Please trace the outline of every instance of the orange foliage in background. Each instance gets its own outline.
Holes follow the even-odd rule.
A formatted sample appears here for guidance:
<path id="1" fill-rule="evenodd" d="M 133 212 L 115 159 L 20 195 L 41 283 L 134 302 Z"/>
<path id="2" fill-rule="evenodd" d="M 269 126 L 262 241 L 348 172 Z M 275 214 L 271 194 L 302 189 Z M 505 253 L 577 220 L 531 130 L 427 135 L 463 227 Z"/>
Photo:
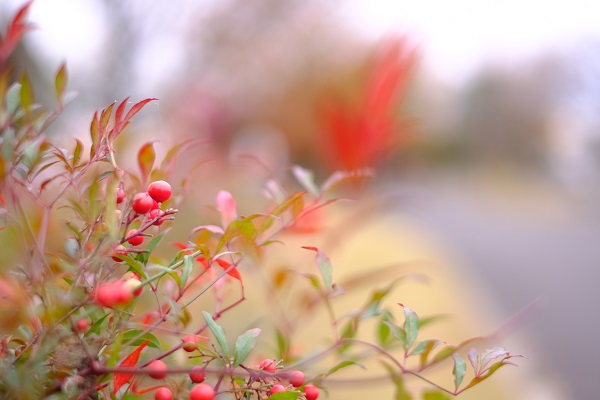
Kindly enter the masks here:
<path id="1" fill-rule="evenodd" d="M 355 106 L 339 98 L 327 98 L 320 110 L 320 118 L 323 128 L 322 145 L 326 152 L 326 158 L 334 170 L 354 170 L 376 165 L 379 160 L 406 143 L 409 136 L 409 128 L 405 121 L 399 120 L 396 114 L 399 106 L 405 98 L 411 73 L 416 61 L 417 53 L 405 37 L 388 41 L 382 44 L 369 64 L 365 78 L 361 83 L 359 98 Z"/>

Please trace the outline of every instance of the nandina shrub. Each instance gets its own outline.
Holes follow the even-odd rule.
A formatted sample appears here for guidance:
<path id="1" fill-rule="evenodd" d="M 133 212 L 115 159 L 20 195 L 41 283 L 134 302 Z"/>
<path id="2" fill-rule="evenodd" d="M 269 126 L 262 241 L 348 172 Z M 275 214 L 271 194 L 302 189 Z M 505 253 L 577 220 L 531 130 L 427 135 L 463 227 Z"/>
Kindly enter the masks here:
<path id="1" fill-rule="evenodd" d="M 343 368 L 361 367 L 364 360 L 379 359 L 396 387 L 396 398 L 413 399 L 403 382 L 407 376 L 420 380 L 427 389 L 425 399 L 445 399 L 481 383 L 516 356 L 501 348 L 468 352 L 472 378 L 463 383 L 468 367 L 462 355 L 466 345 L 476 346 L 476 338 L 452 346 L 438 339 L 421 339 L 421 331 L 431 319 L 421 319 L 415 311 L 398 303 L 390 307 L 385 301 L 398 281 L 376 290 L 361 307 L 338 316 L 331 305 L 345 292 L 333 279 L 332 265 L 326 254 L 309 243 L 303 248 L 315 253 L 314 273 L 297 273 L 298 278 L 309 283 L 315 296 L 310 309 L 324 308 L 329 316 L 331 340 L 319 350 L 292 351 L 299 323 L 289 320 L 284 329 L 277 327 L 273 338 L 260 335 L 264 327 L 256 326 L 233 338 L 228 336 L 218 320 L 247 300 L 244 287 L 250 266 L 260 268 L 264 256 L 283 234 L 298 228 L 318 210 L 334 204 L 333 189 L 345 181 L 370 177 L 372 170 L 340 171 L 318 186 L 310 172 L 297 166 L 290 168 L 298 189 L 290 190 L 274 180 L 267 182 L 268 205 L 252 214 L 239 216 L 235 198 L 225 189 L 217 194 L 214 206 L 221 216 L 221 225 L 197 225 L 188 236 L 165 239 L 178 220 L 179 195 L 170 173 L 183 145 L 169 150 L 158 165 L 153 143 L 143 143 L 138 150 L 138 172 L 127 171 L 117 164 L 115 141 L 144 106 L 155 99 L 145 99 L 130 106 L 127 99 L 99 110 L 91 118 L 88 147 L 77 138 L 70 149 L 61 149 L 44 132 L 64 108 L 67 69 L 63 64 L 55 75 L 56 108 L 48 110 L 36 105 L 32 85 L 25 74 L 15 81 L 8 62 L 9 55 L 28 28 L 25 18 L 30 2 L 15 14 L 0 41 L 0 151 L 0 204 L 4 258 L 0 276 L 0 397 L 8 399 L 127 399 L 146 398 L 225 399 L 315 399 L 325 397 L 331 375 Z M 453 361 L 454 387 L 447 388 L 426 378 L 428 369 L 447 360 Z M 258 343 L 272 339 L 271 353 L 256 364 L 248 364 Z M 363 340 L 361 326 L 368 320 L 377 322 L 377 340 Z M 244 324 L 257 324 L 263 312 L 256 309 L 256 315 L 245 315 Z M 171 248 L 172 258 L 158 256 L 158 248 Z M 191 314 L 191 304 L 202 309 L 201 313 Z"/>

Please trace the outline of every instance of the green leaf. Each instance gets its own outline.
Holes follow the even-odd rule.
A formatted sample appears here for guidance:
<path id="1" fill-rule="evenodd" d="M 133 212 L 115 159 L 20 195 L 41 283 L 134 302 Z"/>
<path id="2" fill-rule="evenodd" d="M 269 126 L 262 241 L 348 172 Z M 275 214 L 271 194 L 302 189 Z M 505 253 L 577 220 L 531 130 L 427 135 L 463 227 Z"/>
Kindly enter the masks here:
<path id="1" fill-rule="evenodd" d="M 406 333 L 406 345 L 407 349 L 411 347 L 416 339 L 418 335 L 419 329 L 419 319 L 416 313 L 412 310 L 407 307 L 404 307 L 404 311 L 405 321 L 403 327 Z"/>
<path id="2" fill-rule="evenodd" d="M 180 278 L 180 288 L 183 288 L 187 282 L 188 279 L 192 272 L 193 268 L 193 258 L 186 254 L 183 258 L 183 266 Z"/>
<path id="3" fill-rule="evenodd" d="M 254 224 L 250 218 L 245 218 L 232 221 L 227 227 L 216 248 L 217 253 L 233 239 L 238 236 L 242 236 L 252 242 L 254 236 L 255 230 Z"/>
<path id="4" fill-rule="evenodd" d="M 286 358 L 289 352 L 290 345 L 289 343 L 289 339 L 284 332 L 279 329 L 276 329 L 276 335 L 277 343 L 279 354 L 279 358 L 284 359 Z"/>
<path id="5" fill-rule="evenodd" d="M 434 357 L 432 363 L 433 364 L 437 363 L 449 357 L 453 354 L 457 347 L 453 346 L 447 346 L 447 347 L 439 351 Z"/>
<path id="6" fill-rule="evenodd" d="M 466 372 L 466 363 L 464 359 L 457 353 L 453 353 L 452 357 L 454 361 L 454 365 L 452 373 L 453 373 L 454 377 L 455 388 L 458 389 L 458 388 L 462 382 Z"/>
<path id="7" fill-rule="evenodd" d="M 19 83 L 13 83 L 8 90 L 6 94 L 6 109 L 9 114 L 13 114 L 18 108 L 20 104 L 21 100 L 21 88 L 23 86 Z"/>
<path id="8" fill-rule="evenodd" d="M 353 365 L 356 365 L 363 369 L 366 369 L 364 365 L 358 363 L 353 361 L 342 361 L 330 369 L 329 370 L 324 376 L 328 376 L 343 368 Z"/>
<path id="9" fill-rule="evenodd" d="M 72 159 L 72 167 L 75 168 L 78 164 L 81 158 L 81 156 L 84 146 L 82 142 L 78 139 L 75 139 L 76 143 Z"/>
<path id="10" fill-rule="evenodd" d="M 103 323 L 109 315 L 110 314 L 106 314 L 95 320 L 91 327 L 89 328 L 85 334 L 85 336 L 88 336 L 92 334 L 99 334 L 101 327 Z"/>
<path id="11" fill-rule="evenodd" d="M 318 248 L 309 246 L 302 246 L 303 249 L 311 250 L 316 252 L 316 262 L 321 271 L 326 288 L 331 289 L 333 284 L 332 283 L 332 265 L 328 257 L 322 252 Z"/>
<path id="12" fill-rule="evenodd" d="M 146 250 L 150 253 L 152 252 L 164 237 L 168 232 L 170 230 L 165 230 L 158 235 L 157 235 L 151 239 L 146 247 Z"/>
<path id="13" fill-rule="evenodd" d="M 281 392 L 275 393 L 269 396 L 269 400 L 295 400 L 300 396 L 299 392 L 293 391 L 295 392 Z"/>
<path id="14" fill-rule="evenodd" d="M 230 356 L 230 351 L 227 342 L 224 329 L 215 322 L 211 314 L 205 311 L 201 311 L 209 328 L 215 337 L 223 352 L 228 359 Z"/>
<path id="15" fill-rule="evenodd" d="M 426 391 L 428 392 L 423 393 L 423 400 L 450 400 L 450 397 L 444 393 L 439 391 Z"/>
<path id="16" fill-rule="evenodd" d="M 236 341 L 235 348 L 234 363 L 234 367 L 236 367 L 244 361 L 256 345 L 256 339 L 262 330 L 258 328 L 254 328 L 247 331 L 243 334 L 238 337 Z"/>
<path id="17" fill-rule="evenodd" d="M 385 324 L 386 323 L 382 320 L 378 323 L 377 330 L 377 335 L 378 343 L 380 346 L 384 347 L 387 342 L 391 332 L 391 330 L 389 326 Z"/>
<path id="18" fill-rule="evenodd" d="M 27 115 L 29 113 L 30 109 L 33 104 L 34 100 L 34 93 L 32 88 L 31 83 L 27 74 L 24 74 L 21 79 L 21 87 L 20 94 L 21 104 Z"/>
<path id="19" fill-rule="evenodd" d="M 414 355 L 424 354 L 427 353 L 427 354 L 441 342 L 438 340 L 432 339 L 428 339 L 430 340 L 425 340 L 419 343 L 409 354 L 409 356 Z"/>
<path id="20" fill-rule="evenodd" d="M 90 159 L 93 159 L 96 153 L 96 151 L 100 142 L 99 122 L 98 117 L 98 112 L 96 111 L 90 124 L 90 136 L 92 143 L 90 150 Z"/>
<path id="21" fill-rule="evenodd" d="M 402 328 L 398 326 L 394 323 L 390 321 L 384 321 L 384 325 L 385 323 L 390 328 L 392 333 L 395 338 L 401 342 L 403 346 L 406 346 L 406 333 L 403 328 Z"/>
<path id="22" fill-rule="evenodd" d="M 67 84 L 68 75 L 65 62 L 60 67 L 56 75 L 55 80 L 55 85 L 56 95 L 59 102 L 62 103 L 62 101 Z"/>
<path id="23" fill-rule="evenodd" d="M 296 202 L 301 200 L 303 196 L 307 193 L 307 191 L 304 191 L 295 193 L 287 198 L 281 203 L 270 213 L 257 230 L 256 234 L 257 236 L 263 233 L 273 225 L 274 220 L 280 216 L 285 212 L 291 208 Z"/>
<path id="24" fill-rule="evenodd" d="M 152 334 L 148 332 L 144 333 L 143 331 L 139 330 L 130 330 L 121 335 L 122 337 L 122 342 L 130 345 L 131 346 L 138 346 L 147 341 L 149 342 L 148 346 L 155 348 L 160 349 L 160 342 L 157 337 Z M 129 341 L 134 340 L 131 342 Z"/>

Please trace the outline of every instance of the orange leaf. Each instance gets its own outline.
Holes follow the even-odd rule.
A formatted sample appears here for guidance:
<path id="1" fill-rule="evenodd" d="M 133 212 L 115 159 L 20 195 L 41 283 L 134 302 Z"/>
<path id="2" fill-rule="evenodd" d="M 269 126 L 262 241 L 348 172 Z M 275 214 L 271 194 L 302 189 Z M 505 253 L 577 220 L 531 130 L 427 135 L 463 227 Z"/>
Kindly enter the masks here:
<path id="1" fill-rule="evenodd" d="M 138 153 L 138 164 L 142 177 L 142 183 L 145 184 L 147 183 L 147 179 L 151 172 L 155 161 L 155 152 L 153 146 L 153 142 L 148 142 L 141 147 Z"/>
<path id="2" fill-rule="evenodd" d="M 227 274 L 236 279 L 242 282 L 242 279 L 240 274 L 237 268 L 230 268 L 232 264 L 224 260 L 220 259 L 216 259 L 217 264 L 222 268 L 227 271 Z"/>
<path id="3" fill-rule="evenodd" d="M 142 350 L 149 344 L 149 340 L 144 342 L 123 360 L 123 362 L 118 366 L 119 368 L 126 367 L 135 367 L 139 359 Z M 118 390 L 132 378 L 134 374 L 126 373 L 114 373 L 114 383 L 113 394 L 116 394 Z"/>

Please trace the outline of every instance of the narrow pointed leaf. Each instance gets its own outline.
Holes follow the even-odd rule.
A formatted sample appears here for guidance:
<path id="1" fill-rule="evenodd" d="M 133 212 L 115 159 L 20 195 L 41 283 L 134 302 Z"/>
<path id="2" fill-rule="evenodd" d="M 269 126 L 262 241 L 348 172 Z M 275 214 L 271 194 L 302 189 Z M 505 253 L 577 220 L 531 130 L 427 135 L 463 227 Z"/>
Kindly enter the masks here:
<path id="1" fill-rule="evenodd" d="M 332 287 L 332 266 L 330 261 L 328 257 L 322 252 L 318 248 L 309 246 L 302 246 L 303 249 L 311 250 L 316 252 L 316 260 L 317 264 L 321 271 L 326 288 L 331 289 Z"/>
<path id="2" fill-rule="evenodd" d="M 141 345 L 125 358 L 118 367 L 121 368 L 125 368 L 129 367 L 131 368 L 135 367 L 140 357 L 142 351 L 149 343 L 149 341 L 144 341 Z M 114 381 L 113 394 L 116 394 L 121 387 L 128 382 L 133 376 L 133 374 L 127 373 L 114 373 Z"/>
<path id="3" fill-rule="evenodd" d="M 183 259 L 183 265 L 181 274 L 180 279 L 180 288 L 182 288 L 186 285 L 187 281 L 191 274 L 193 269 L 193 259 L 189 255 L 185 255 Z"/>
<path id="4" fill-rule="evenodd" d="M 261 331 L 258 327 L 247 331 L 238 337 L 236 341 L 235 348 L 234 363 L 234 367 L 236 367 L 240 364 L 245 361 L 245 360 L 256 345 L 256 340 Z"/>
<path id="5" fill-rule="evenodd" d="M 363 369 L 366 369 L 364 365 L 358 363 L 353 361 L 342 361 L 330 369 L 325 374 L 325 376 L 328 376 L 336 372 L 341 369 L 345 368 L 349 366 L 355 365 Z"/>
<path id="6" fill-rule="evenodd" d="M 229 358 L 230 354 L 229 346 L 228 346 L 224 329 L 215 322 L 211 314 L 205 311 L 201 311 L 209 328 L 215 337 L 225 356 Z"/>
<path id="7" fill-rule="evenodd" d="M 130 121 L 132 117 L 136 114 L 148 103 L 152 101 L 157 100 L 156 98 L 149 98 L 144 100 L 140 101 L 132 106 L 125 117 L 124 120 L 125 123 Z"/>
<path id="8" fill-rule="evenodd" d="M 67 84 L 68 75 L 65 62 L 60 67 L 56 75 L 55 80 L 55 87 L 57 99 L 61 102 L 62 101 Z"/>
<path id="9" fill-rule="evenodd" d="M 457 352 L 452 355 L 454 361 L 454 365 L 452 373 L 453 373 L 454 377 L 455 388 L 458 389 L 458 388 L 462 382 L 466 372 L 466 362 Z"/>
<path id="10" fill-rule="evenodd" d="M 296 400 L 300 395 L 300 393 L 296 391 L 292 392 L 285 391 L 287 392 L 281 392 L 275 393 L 269 396 L 269 400 Z"/>
<path id="11" fill-rule="evenodd" d="M 403 327 L 406 333 L 406 345 L 408 349 L 412 346 L 418 335 L 419 329 L 419 319 L 416 313 L 412 310 L 407 307 L 403 307 L 404 309 L 405 322 Z"/>
<path id="12" fill-rule="evenodd" d="M 153 142 L 148 142 L 141 147 L 138 153 L 138 164 L 141 174 L 142 184 L 147 184 L 147 179 L 151 172 L 154 164 L 155 158 L 155 152 L 153 146 Z"/>

